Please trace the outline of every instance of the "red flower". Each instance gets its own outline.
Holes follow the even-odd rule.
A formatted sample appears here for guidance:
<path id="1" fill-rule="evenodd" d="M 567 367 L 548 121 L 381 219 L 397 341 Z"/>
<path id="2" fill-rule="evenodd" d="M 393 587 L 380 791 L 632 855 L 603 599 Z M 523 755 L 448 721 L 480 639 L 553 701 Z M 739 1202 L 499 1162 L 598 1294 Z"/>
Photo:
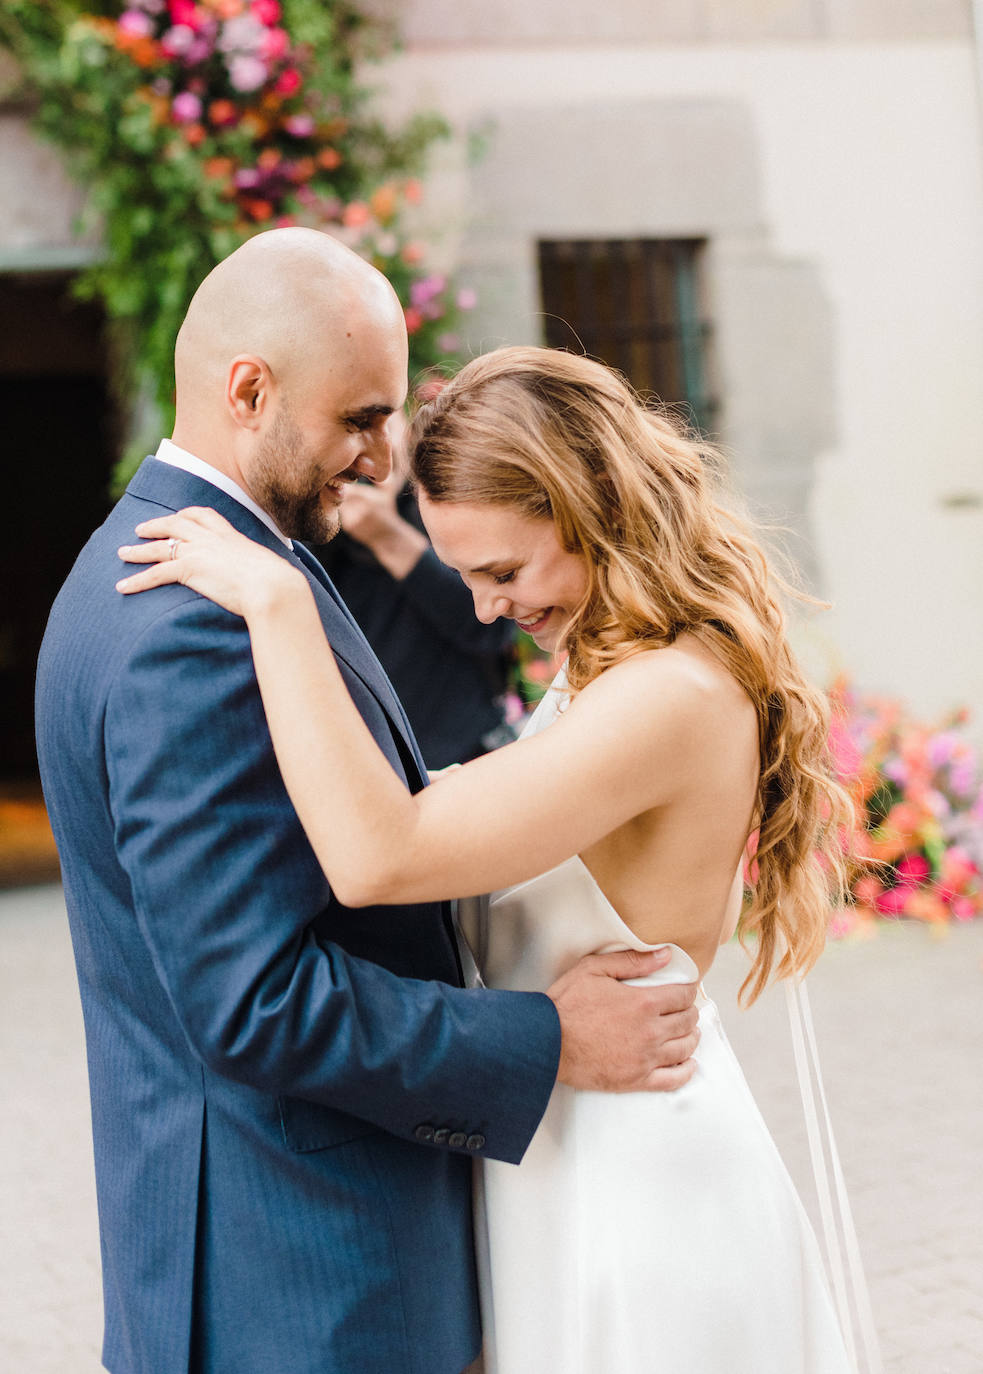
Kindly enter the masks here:
<path id="1" fill-rule="evenodd" d="M 405 321 L 408 334 L 414 334 L 420 329 L 424 321 L 422 313 L 414 307 L 410 306 L 404 310 Z"/>
<path id="2" fill-rule="evenodd" d="M 268 27 L 276 25 L 281 18 L 282 10 L 279 0 L 251 0 L 250 9 L 254 18 Z"/>
<path id="3" fill-rule="evenodd" d="M 289 97 L 295 94 L 300 88 L 302 84 L 302 78 L 300 73 L 296 68 L 288 67 L 281 72 L 275 84 L 275 89 L 278 94 Z"/>

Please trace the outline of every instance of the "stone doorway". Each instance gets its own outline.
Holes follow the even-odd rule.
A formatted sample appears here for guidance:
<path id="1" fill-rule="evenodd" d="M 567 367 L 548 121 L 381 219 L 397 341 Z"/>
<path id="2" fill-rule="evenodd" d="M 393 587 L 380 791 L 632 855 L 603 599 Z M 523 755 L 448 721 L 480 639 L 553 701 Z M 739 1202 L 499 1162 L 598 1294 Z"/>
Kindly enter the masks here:
<path id="1" fill-rule="evenodd" d="M 4 438 L 0 461 L 4 518 L 0 548 L 0 887 L 57 877 L 57 866 L 41 799 L 33 732 L 33 687 L 36 659 L 50 606 L 83 543 L 109 508 L 108 484 L 115 451 L 115 415 L 108 382 L 108 358 L 101 310 L 72 300 L 67 272 L 0 274 L 0 422 Z"/>

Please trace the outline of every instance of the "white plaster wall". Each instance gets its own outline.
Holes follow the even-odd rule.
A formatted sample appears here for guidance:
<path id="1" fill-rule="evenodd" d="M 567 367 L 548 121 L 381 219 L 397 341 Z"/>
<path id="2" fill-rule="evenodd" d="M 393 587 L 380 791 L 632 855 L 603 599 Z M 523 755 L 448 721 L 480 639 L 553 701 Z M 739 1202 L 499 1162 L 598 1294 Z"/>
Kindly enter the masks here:
<path id="1" fill-rule="evenodd" d="M 460 126 L 516 106 L 589 105 L 657 98 L 739 100 L 747 107 L 756 133 L 765 231 L 776 252 L 816 267 L 833 310 L 836 436 L 822 459 L 811 503 L 822 588 L 835 607 L 811 632 L 817 661 L 831 671 L 846 669 L 863 685 L 900 692 L 925 712 L 966 701 L 983 718 L 983 232 L 980 116 L 972 49 L 967 41 L 917 43 L 507 50 L 417 48 L 396 60 L 384 72 L 392 111 L 437 106 Z M 433 206 L 454 232 L 468 213 L 451 155 Z"/>

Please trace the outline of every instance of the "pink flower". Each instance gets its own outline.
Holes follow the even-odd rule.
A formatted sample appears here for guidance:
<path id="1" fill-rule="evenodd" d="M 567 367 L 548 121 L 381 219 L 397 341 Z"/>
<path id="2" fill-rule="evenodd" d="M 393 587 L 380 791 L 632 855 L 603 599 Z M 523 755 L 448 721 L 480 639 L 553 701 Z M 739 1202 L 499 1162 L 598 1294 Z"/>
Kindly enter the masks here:
<path id="1" fill-rule="evenodd" d="M 250 8 L 252 13 L 259 22 L 270 27 L 277 24 L 281 17 L 282 11 L 279 0 L 251 0 Z"/>
<path id="2" fill-rule="evenodd" d="M 975 906 L 973 902 L 969 897 L 964 896 L 960 896 L 953 899 L 950 905 L 950 909 L 954 917 L 958 920 L 963 921 L 972 919 L 975 913 Z"/>
<path id="3" fill-rule="evenodd" d="M 174 119 L 180 123 L 193 123 L 202 117 L 202 102 L 199 97 L 188 91 L 183 91 L 173 98 L 171 109 Z"/>
<path id="4" fill-rule="evenodd" d="M 835 715 L 831 719 L 829 731 L 829 744 L 836 772 L 842 778 L 851 779 L 860 775 L 862 765 L 862 755 L 841 716 Z"/>
<path id="5" fill-rule="evenodd" d="M 437 338 L 437 345 L 442 353 L 453 354 L 457 352 L 460 348 L 461 344 L 460 336 L 453 333 L 444 333 Z"/>
<path id="6" fill-rule="evenodd" d="M 460 310 L 467 311 L 473 309 L 477 303 L 477 293 L 473 288 L 461 288 L 457 294 L 457 305 Z"/>
<path id="7" fill-rule="evenodd" d="M 224 23 L 217 47 L 224 53 L 238 53 L 256 56 L 261 52 L 266 38 L 266 30 L 250 15 L 239 15 L 228 20 Z"/>
<path id="8" fill-rule="evenodd" d="M 306 114 L 295 114 L 286 119 L 283 126 L 286 132 L 295 138 L 308 138 L 312 136 L 316 127 L 315 118 Z"/>
<path id="9" fill-rule="evenodd" d="M 172 58 L 186 54 L 195 41 L 195 31 L 189 26 L 184 23 L 170 27 L 163 35 L 161 41 L 161 49 L 168 58 Z"/>
<path id="10" fill-rule="evenodd" d="M 187 66 L 195 66 L 205 61 L 212 55 L 213 49 L 211 39 L 203 34 L 198 34 L 184 55 L 184 60 Z"/>
<path id="11" fill-rule="evenodd" d="M 410 299 L 413 306 L 421 309 L 432 302 L 446 287 L 446 279 L 439 275 L 431 275 L 413 282 L 410 288 Z"/>
<path id="12" fill-rule="evenodd" d="M 246 93 L 259 89 L 266 81 L 268 73 L 266 65 L 257 57 L 240 53 L 228 58 L 228 68 L 230 82 L 234 89 L 242 93 Z"/>
<path id="13" fill-rule="evenodd" d="M 128 36 L 139 38 L 150 37 L 154 32 L 154 23 L 148 14 L 131 9 L 123 12 L 119 17 L 118 24 L 120 31 Z"/>
<path id="14" fill-rule="evenodd" d="M 243 168 L 235 173 L 234 181 L 237 188 L 241 190 L 252 190 L 259 186 L 262 179 L 261 173 L 257 169 Z"/>
<path id="15" fill-rule="evenodd" d="M 268 62 L 274 62 L 280 59 L 287 53 L 289 46 L 289 35 L 281 28 L 274 28 L 266 31 L 261 47 L 261 54 Z"/>
<path id="16" fill-rule="evenodd" d="M 278 94 L 289 97 L 294 94 L 300 89 L 302 82 L 301 74 L 296 68 L 288 67 L 281 72 L 275 84 L 275 89 Z"/>

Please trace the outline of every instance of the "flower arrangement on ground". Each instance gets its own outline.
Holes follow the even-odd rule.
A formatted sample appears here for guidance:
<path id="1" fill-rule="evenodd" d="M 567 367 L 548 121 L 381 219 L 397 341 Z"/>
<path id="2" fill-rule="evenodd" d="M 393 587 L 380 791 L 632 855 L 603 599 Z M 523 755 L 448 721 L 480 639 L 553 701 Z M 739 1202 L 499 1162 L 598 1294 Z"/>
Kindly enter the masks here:
<path id="1" fill-rule="evenodd" d="M 122 380 L 131 394 L 134 381 L 148 385 L 166 420 L 173 408 L 173 342 L 193 290 L 215 264 L 260 229 L 297 224 L 324 229 L 337 235 L 389 276 L 404 306 L 414 374 L 453 358 L 459 346 L 455 326 L 460 311 L 472 308 L 474 295 L 428 267 L 428 248 L 411 228 L 423 191 L 417 174 L 432 141 L 447 131 L 442 119 L 421 114 L 396 133 L 386 129 L 368 113 L 368 94 L 356 78 L 356 64 L 392 45 L 378 25 L 370 25 L 347 0 L 130 0 L 129 4 L 82 0 L 5 0 L 0 16 L 0 41 L 17 59 L 43 135 L 62 148 L 68 169 L 87 187 L 87 215 L 101 225 L 105 253 L 79 280 L 80 294 L 99 298 L 126 335 L 115 351 L 131 370 Z"/>
<path id="2" fill-rule="evenodd" d="M 933 727 L 915 721 L 896 700 L 858 694 L 843 682 L 830 691 L 833 709 L 830 742 L 837 771 L 854 799 L 858 818 L 855 852 L 849 873 L 852 904 L 834 917 L 833 932 L 842 935 L 875 918 L 907 917 L 935 924 L 969 920 L 983 912 L 983 775 L 977 753 L 965 734 L 966 713 L 957 711 Z"/>

